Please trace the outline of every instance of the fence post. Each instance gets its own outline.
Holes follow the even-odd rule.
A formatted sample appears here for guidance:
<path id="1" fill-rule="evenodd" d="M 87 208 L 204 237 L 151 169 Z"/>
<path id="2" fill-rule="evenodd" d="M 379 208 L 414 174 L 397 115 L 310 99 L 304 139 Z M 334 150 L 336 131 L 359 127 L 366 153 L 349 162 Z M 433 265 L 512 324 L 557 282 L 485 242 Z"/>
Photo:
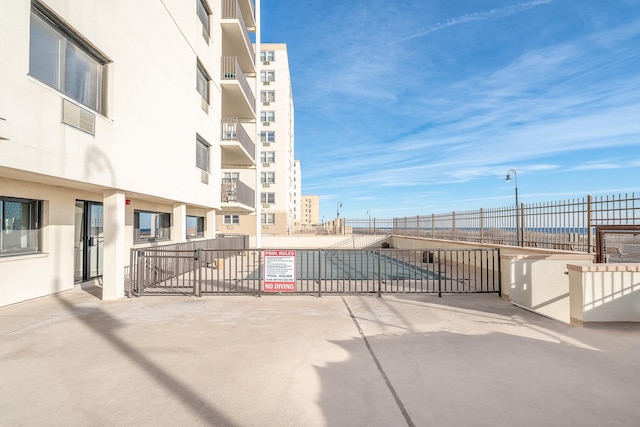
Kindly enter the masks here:
<path id="1" fill-rule="evenodd" d="M 592 199 L 592 195 L 587 195 L 587 230 L 588 228 L 587 247 L 588 245 L 587 253 L 592 253 L 593 238 L 592 227 L 592 204 L 593 200 Z"/>
<path id="2" fill-rule="evenodd" d="M 381 295 L 381 282 L 382 284 L 381 275 L 381 254 L 382 250 L 381 248 L 378 252 L 378 296 L 380 299 Z"/>
<path id="3" fill-rule="evenodd" d="M 441 249 L 438 249 L 438 296 L 440 297 L 442 296 L 441 285 L 442 280 L 441 267 Z"/>
<path id="4" fill-rule="evenodd" d="M 263 266 L 262 259 L 262 249 L 258 249 L 258 297 L 261 297 L 262 283 L 262 270 Z"/>
<path id="5" fill-rule="evenodd" d="M 484 229 L 483 212 L 483 208 L 480 208 L 480 243 L 484 243 Z"/>
<path id="6" fill-rule="evenodd" d="M 456 232 L 456 222 L 455 211 L 453 211 L 452 214 L 452 240 L 455 240 Z"/>
<path id="7" fill-rule="evenodd" d="M 501 263 L 501 259 L 500 248 L 496 248 L 497 252 L 498 264 L 498 291 L 499 297 L 502 297 L 502 284 Z M 495 282 L 495 277 L 494 279 L 494 284 Z"/>
<path id="8" fill-rule="evenodd" d="M 201 297 L 201 283 L 200 283 L 202 275 L 200 269 L 201 271 L 200 264 L 200 249 L 194 249 L 194 267 L 195 271 L 194 290 L 194 296 Z"/>
<path id="9" fill-rule="evenodd" d="M 318 254 L 318 282 L 317 280 L 318 286 L 318 295 L 319 299 L 321 297 L 322 277 L 322 249 L 319 249 Z"/>
<path id="10" fill-rule="evenodd" d="M 135 287 L 136 296 L 139 297 L 142 292 L 141 288 L 144 282 L 144 250 L 140 250 L 138 253 L 137 266 L 137 275 Z"/>
<path id="11" fill-rule="evenodd" d="M 434 239 L 435 233 L 435 214 L 432 214 L 432 218 L 431 222 L 432 226 L 431 238 Z"/>
<path id="12" fill-rule="evenodd" d="M 521 248 L 522 247 L 524 247 L 524 232 L 525 224 L 524 226 L 525 214 L 525 204 L 521 202 L 520 207 L 520 228 L 519 230 L 520 234 L 519 239 Z"/>

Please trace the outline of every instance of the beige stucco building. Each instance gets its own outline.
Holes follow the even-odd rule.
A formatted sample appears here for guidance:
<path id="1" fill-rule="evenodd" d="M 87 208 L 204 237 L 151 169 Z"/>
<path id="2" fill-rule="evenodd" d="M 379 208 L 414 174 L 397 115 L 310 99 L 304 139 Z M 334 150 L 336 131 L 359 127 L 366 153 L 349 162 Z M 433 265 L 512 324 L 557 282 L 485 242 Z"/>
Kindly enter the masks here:
<path id="1" fill-rule="evenodd" d="M 301 219 L 302 217 L 301 225 L 303 230 L 310 230 L 319 225 L 320 223 L 320 196 L 316 195 L 302 195 L 302 206 Z"/>
<path id="2" fill-rule="evenodd" d="M 229 212 L 255 213 L 255 184 L 251 181 L 245 186 L 223 178 L 230 167 L 253 171 L 254 183 L 256 163 L 256 57 L 249 33 L 257 30 L 253 0 L 196 0 L 188 1 L 13 0 L 0 2 L 0 54 L 3 59 L 0 68 L 0 290 L 0 306 L 68 289 L 80 282 L 100 277 L 105 300 L 123 297 L 129 248 L 215 237 L 217 219 Z"/>

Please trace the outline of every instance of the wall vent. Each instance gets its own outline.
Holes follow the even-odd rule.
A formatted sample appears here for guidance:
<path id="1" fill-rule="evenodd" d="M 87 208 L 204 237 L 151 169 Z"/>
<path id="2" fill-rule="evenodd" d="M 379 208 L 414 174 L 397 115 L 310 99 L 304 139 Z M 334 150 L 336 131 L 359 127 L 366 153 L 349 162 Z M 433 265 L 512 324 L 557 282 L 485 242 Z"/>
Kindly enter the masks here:
<path id="1" fill-rule="evenodd" d="M 270 61 L 263 61 L 262 64 L 265 65 L 270 65 Z"/>
<path id="2" fill-rule="evenodd" d="M 262 207 L 266 209 L 270 208 L 270 204 L 262 204 Z"/>
<path id="3" fill-rule="evenodd" d="M 263 147 L 269 147 L 270 145 L 270 143 L 266 142 L 264 144 L 263 142 Z"/>
<path id="4" fill-rule="evenodd" d="M 201 182 L 208 185 L 209 183 L 209 173 L 205 171 L 201 171 Z"/>
<path id="5" fill-rule="evenodd" d="M 92 135 L 95 135 L 95 114 L 63 98 L 63 113 L 62 122 Z"/>
<path id="6" fill-rule="evenodd" d="M 262 125 L 265 126 L 270 126 L 270 122 L 263 122 Z"/>
<path id="7" fill-rule="evenodd" d="M 268 183 L 263 183 L 262 186 L 264 188 L 269 188 L 270 186 L 270 184 Z"/>
<path id="8" fill-rule="evenodd" d="M 265 167 L 270 167 L 270 163 L 262 163 L 262 166 Z"/>
<path id="9" fill-rule="evenodd" d="M 262 85 L 266 86 L 270 85 L 270 82 L 268 81 L 266 81 L 262 83 L 264 84 Z"/>
<path id="10" fill-rule="evenodd" d="M 263 102 L 262 105 L 265 106 L 269 106 L 270 104 L 270 102 Z"/>

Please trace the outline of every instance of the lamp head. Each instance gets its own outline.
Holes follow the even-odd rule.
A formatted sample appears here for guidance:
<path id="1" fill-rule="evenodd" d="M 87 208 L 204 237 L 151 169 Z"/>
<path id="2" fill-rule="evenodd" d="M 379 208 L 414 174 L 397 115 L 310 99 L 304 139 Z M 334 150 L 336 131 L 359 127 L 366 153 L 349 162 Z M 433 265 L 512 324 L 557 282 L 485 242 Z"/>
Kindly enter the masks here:
<path id="1" fill-rule="evenodd" d="M 506 182 L 510 182 L 511 180 L 511 175 L 508 173 L 507 172 L 506 178 Z"/>

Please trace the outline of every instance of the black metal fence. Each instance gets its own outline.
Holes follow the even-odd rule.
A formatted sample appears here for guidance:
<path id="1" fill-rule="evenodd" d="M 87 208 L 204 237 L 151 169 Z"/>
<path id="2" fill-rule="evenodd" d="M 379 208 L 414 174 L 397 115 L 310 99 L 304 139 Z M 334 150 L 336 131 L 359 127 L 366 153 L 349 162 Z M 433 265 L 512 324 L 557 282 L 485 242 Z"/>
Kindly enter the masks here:
<path id="1" fill-rule="evenodd" d="M 640 225 L 640 193 L 623 194 L 594 197 L 590 195 L 585 198 L 498 208 L 384 219 L 345 219 L 343 228 L 346 234 L 377 234 L 418 236 L 435 239 L 466 241 L 487 244 L 506 245 L 577 251 L 591 253 L 596 253 L 595 226 L 627 226 Z"/>
<path id="2" fill-rule="evenodd" d="M 500 249 L 444 250 L 356 249 L 306 249 L 285 252 L 294 254 L 286 258 L 290 268 L 289 281 L 286 292 L 315 295 L 368 293 L 380 295 L 384 293 L 427 293 L 441 295 L 445 293 L 501 293 L 500 278 Z M 265 285 L 269 280 L 267 255 L 278 250 L 269 250 L 238 248 L 234 249 L 181 249 L 147 248 L 131 256 L 138 266 L 129 290 L 131 295 L 168 294 L 202 295 L 213 294 L 247 294 L 258 295 L 270 293 Z M 284 293 L 284 288 L 272 287 L 273 293 Z"/>

